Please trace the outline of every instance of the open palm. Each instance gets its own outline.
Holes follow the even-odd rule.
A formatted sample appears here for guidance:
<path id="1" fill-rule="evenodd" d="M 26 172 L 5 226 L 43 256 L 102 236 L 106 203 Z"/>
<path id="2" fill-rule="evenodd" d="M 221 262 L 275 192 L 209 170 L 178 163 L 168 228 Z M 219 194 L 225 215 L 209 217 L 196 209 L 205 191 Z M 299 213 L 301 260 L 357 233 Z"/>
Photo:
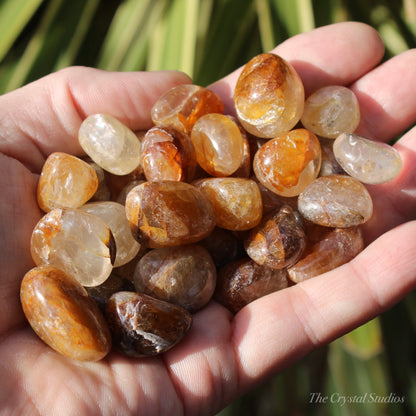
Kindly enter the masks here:
<path id="1" fill-rule="evenodd" d="M 42 215 L 37 207 L 35 195 L 37 179 L 45 159 L 53 150 L 82 155 L 77 139 L 77 130 L 86 115 L 100 112 L 114 115 L 135 130 L 150 128 L 150 108 L 161 93 L 178 84 L 191 82 L 184 74 L 172 72 L 134 73 L 110 73 L 88 68 L 67 68 L 0 98 L 0 239 L 0 414 L 91 415 L 205 415 L 214 414 L 245 391 L 303 356 L 318 346 L 326 343 L 381 313 L 405 296 L 416 284 L 416 223 L 413 219 L 416 206 L 416 175 L 412 171 L 416 158 L 416 130 L 408 131 L 396 145 L 405 163 L 400 176 L 386 184 L 369 187 L 377 208 L 372 219 L 364 228 L 367 248 L 351 262 L 333 271 L 287 289 L 269 295 L 250 304 L 233 317 L 225 308 L 213 302 L 195 315 L 192 330 L 180 344 L 159 358 L 131 359 L 112 352 L 103 361 L 95 363 L 75 362 L 56 353 L 40 341 L 26 323 L 20 306 L 19 291 L 21 278 L 33 265 L 29 252 L 31 230 Z M 376 68 L 383 55 L 383 46 L 374 29 L 359 23 L 343 23 L 322 28 L 290 39 L 274 51 L 291 62 L 302 77 L 307 93 L 327 84 L 351 86 L 360 101 L 362 117 L 358 133 L 382 141 L 388 141 L 411 126 L 416 120 L 416 52 L 408 51 Z M 232 112 L 232 92 L 238 75 L 238 71 L 210 86 L 224 99 L 227 112 Z"/>

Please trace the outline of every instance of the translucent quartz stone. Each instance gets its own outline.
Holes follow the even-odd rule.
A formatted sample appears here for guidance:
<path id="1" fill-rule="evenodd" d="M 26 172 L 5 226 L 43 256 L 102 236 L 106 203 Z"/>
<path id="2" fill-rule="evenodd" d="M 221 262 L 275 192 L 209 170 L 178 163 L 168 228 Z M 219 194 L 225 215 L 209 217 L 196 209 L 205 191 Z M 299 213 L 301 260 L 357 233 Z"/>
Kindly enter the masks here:
<path id="1" fill-rule="evenodd" d="M 372 216 L 373 206 L 371 197 L 364 185 L 354 178 L 344 175 L 332 175 L 318 178 L 314 181 L 299 195 L 298 202 L 298 208 L 303 217 L 317 224 L 332 227 L 349 227 L 359 225 L 366 222 Z"/>
<path id="2" fill-rule="evenodd" d="M 249 178 L 252 172 L 252 163 L 251 150 L 251 146 L 248 133 L 244 129 L 238 119 L 230 115 L 227 115 L 238 127 L 242 136 L 243 142 L 243 158 L 241 163 L 238 169 L 230 176 L 234 177 L 243 178 Z M 252 137 L 254 136 L 249 136 Z"/>
<path id="3" fill-rule="evenodd" d="M 110 297 L 115 293 L 121 291 L 133 291 L 135 290 L 133 282 L 119 275 L 114 272 L 112 272 L 108 279 L 100 285 L 92 287 L 87 287 L 85 288 L 90 296 L 95 302 L 101 310 L 104 315 L 105 313 L 106 306 Z"/>
<path id="4" fill-rule="evenodd" d="M 153 182 L 146 182 L 132 189 L 127 196 L 126 203 L 126 213 L 134 236 L 144 247 L 156 248 L 194 243 L 206 237 L 215 228 L 215 212 L 211 203 L 205 195 L 195 187 L 187 183 L 172 181 L 157 181 Z"/>
<path id="5" fill-rule="evenodd" d="M 37 198 L 39 206 L 43 211 L 47 212 L 55 208 L 78 208 L 90 199 L 96 191 L 98 186 L 98 179 L 96 174 L 92 167 L 82 160 L 74 156 L 61 152 L 51 153 L 44 163 L 37 187 Z"/>
<path id="6" fill-rule="evenodd" d="M 107 279 L 112 270 L 115 256 L 115 246 L 114 239 L 109 227 L 105 224 L 103 220 L 96 216 L 78 209 L 54 209 L 40 219 L 33 231 L 31 239 L 31 254 L 36 265 L 49 265 L 54 266 L 73 276 L 84 286 L 92 286 L 99 285 Z"/>
<path id="7" fill-rule="evenodd" d="M 189 134 L 193 126 L 200 117 L 206 114 L 213 113 L 223 113 L 223 104 L 219 96 L 211 90 L 197 85 L 186 84 L 177 86 L 163 94 L 154 105 L 151 111 L 151 116 L 155 125 L 170 125 Z"/>
<path id="8" fill-rule="evenodd" d="M 297 195 L 318 176 L 321 162 L 321 152 L 318 138 L 312 133 L 304 129 L 299 129 L 281 134 L 275 138 L 268 141 L 255 153 L 253 164 L 253 168 L 256 176 L 261 183 L 267 188 L 279 195 L 287 197 L 292 197 Z"/>
<path id="9" fill-rule="evenodd" d="M 233 313 L 237 313 L 242 308 L 251 302 L 261 297 L 285 288 L 288 286 L 288 282 L 286 269 L 280 269 L 278 270 L 259 265 L 251 259 L 245 258 L 231 263 L 222 268 L 219 273 L 214 298 Z"/>
<path id="10" fill-rule="evenodd" d="M 89 200 L 94 201 L 106 201 L 111 199 L 111 191 L 108 185 L 106 176 L 106 172 L 98 165 L 94 162 L 90 161 L 92 162 L 87 162 L 94 170 L 97 176 L 98 180 L 98 187 L 92 198 Z"/>
<path id="11" fill-rule="evenodd" d="M 341 86 L 327 86 L 316 91 L 307 98 L 301 120 L 302 123 L 305 128 L 320 136 L 328 138 L 335 138 L 340 134 L 345 132 L 348 133 L 355 131 L 360 121 L 360 112 L 358 100 L 353 92 L 348 88 Z"/>
<path id="12" fill-rule="evenodd" d="M 52 266 L 42 266 L 34 268 L 27 273 L 22 280 L 20 294 L 23 311 L 29 323 L 38 336 L 47 344 L 56 351 L 75 360 L 86 361 L 98 361 L 105 357 L 111 348 L 111 335 L 107 324 L 102 313 L 83 287 L 69 275 Z"/>
<path id="13" fill-rule="evenodd" d="M 269 53 L 264 53 L 255 57 L 246 64 L 236 84 L 234 95 L 234 102 L 237 115 L 243 126 L 250 133 L 259 137 L 272 138 L 279 134 L 290 130 L 297 124 L 301 117 L 304 105 L 304 88 L 301 80 L 292 65 L 276 55 Z"/>
<path id="14" fill-rule="evenodd" d="M 120 351 L 128 356 L 141 357 L 158 355 L 168 350 L 178 343 L 188 332 L 192 323 L 192 317 L 185 309 L 167 302 L 152 298 L 146 295 L 133 292 L 123 291 L 113 294 L 107 304 L 106 315 L 113 338 L 113 345 Z"/>
<path id="15" fill-rule="evenodd" d="M 96 114 L 88 117 L 83 121 L 80 127 L 78 136 L 80 145 L 83 149 L 91 158 L 95 162 L 105 170 L 116 175 L 125 175 L 136 169 L 140 162 L 141 148 L 140 139 L 126 126 L 114 117 L 106 114 Z"/>
<path id="16" fill-rule="evenodd" d="M 200 179 L 192 183 L 210 200 L 214 208 L 216 215 L 216 225 L 222 228 L 234 231 L 248 230 L 258 225 L 262 217 L 262 203 L 260 191 L 257 183 L 250 179 L 242 178 L 233 178 L 210 178 Z"/>
<path id="17" fill-rule="evenodd" d="M 114 267 L 118 267 L 125 264 L 134 258 L 140 250 L 140 245 L 134 238 L 131 232 L 128 220 L 127 219 L 124 206 L 116 202 L 110 201 L 104 201 L 100 202 L 94 202 L 88 203 L 81 207 L 80 210 L 88 212 L 97 216 L 103 220 L 109 227 L 114 237 L 116 248 L 116 255 L 114 263 Z"/>
<path id="18" fill-rule="evenodd" d="M 318 176 L 327 176 L 335 174 L 344 174 L 346 173 L 337 161 L 335 157 L 333 152 L 333 148 L 334 140 L 332 139 L 327 139 L 321 138 L 319 139 L 321 146 L 321 152 L 322 156 L 321 165 L 320 171 Z"/>
<path id="19" fill-rule="evenodd" d="M 118 200 L 120 195 L 124 190 L 125 187 L 132 184 L 132 182 L 137 181 L 141 181 L 142 183 L 145 179 L 141 165 L 140 166 L 130 173 L 125 175 L 119 175 L 107 174 L 107 180 L 108 186 L 111 192 L 111 199 L 114 201 L 119 202 Z"/>
<path id="20" fill-rule="evenodd" d="M 263 218 L 260 224 L 251 231 L 245 239 L 244 243 L 247 254 L 258 264 L 277 269 L 287 267 L 295 263 L 301 255 L 306 245 L 306 238 L 301 219 L 298 213 L 288 206 L 283 207 Z"/>
<path id="21" fill-rule="evenodd" d="M 191 181 L 194 177 L 196 165 L 196 156 L 194 148 L 189 136 L 171 127 L 161 126 L 156 126 L 147 132 L 142 142 L 142 149 L 141 164 L 145 176 L 148 181 L 166 180 L 181 181 Z"/>
<path id="22" fill-rule="evenodd" d="M 333 150 L 336 159 L 346 172 L 360 181 L 369 184 L 379 184 L 387 182 L 393 179 L 400 173 L 402 166 L 402 160 L 399 152 L 391 146 L 385 143 L 377 142 L 352 134 L 341 134 L 334 142 Z"/>
<path id="23" fill-rule="evenodd" d="M 241 166 L 244 155 L 244 142 L 239 127 L 227 116 L 220 114 L 207 114 L 199 119 L 195 124 L 191 134 L 191 139 L 196 152 L 197 161 L 202 168 L 212 176 L 218 177 L 231 175 Z"/>
<path id="24" fill-rule="evenodd" d="M 204 248 L 196 244 L 181 246 L 169 247 L 151 250 L 141 258 L 136 269 L 134 279 L 135 288 L 138 293 L 144 293 L 153 297 L 181 306 L 190 312 L 194 312 L 200 309 L 208 303 L 212 297 L 215 287 L 217 274 L 215 265 L 208 251 Z"/>
<path id="25" fill-rule="evenodd" d="M 334 269 L 339 266 L 348 262 L 354 258 L 357 254 L 361 252 L 364 246 L 362 234 L 358 227 L 329 229 L 325 236 L 319 241 L 307 248 L 298 262 L 287 269 L 289 277 L 295 284 Z"/>
<path id="26" fill-rule="evenodd" d="M 218 269 L 235 260 L 242 258 L 246 255 L 242 241 L 231 231 L 216 227 L 209 236 L 199 242 L 199 244 L 206 248 L 209 252 L 217 268 Z"/>

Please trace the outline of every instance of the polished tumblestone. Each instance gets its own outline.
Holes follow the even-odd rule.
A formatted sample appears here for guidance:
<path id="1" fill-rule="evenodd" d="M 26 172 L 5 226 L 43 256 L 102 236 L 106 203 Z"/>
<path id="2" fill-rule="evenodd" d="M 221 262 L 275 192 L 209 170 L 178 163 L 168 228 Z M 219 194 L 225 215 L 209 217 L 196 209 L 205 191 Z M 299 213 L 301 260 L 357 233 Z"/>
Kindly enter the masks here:
<path id="1" fill-rule="evenodd" d="M 262 217 L 262 203 L 260 191 L 256 182 L 252 180 L 244 178 L 230 178 L 211 178 L 199 179 L 193 183 L 210 201 L 214 208 L 216 215 L 216 225 L 222 228 L 234 231 L 248 230 L 258 225 Z"/>
<path id="2" fill-rule="evenodd" d="M 172 181 L 157 181 L 153 182 L 146 182 L 132 189 L 126 197 L 126 213 L 133 234 L 138 242 L 146 247 L 157 248 L 194 243 L 208 236 L 215 226 L 216 218 L 214 209 L 210 201 L 200 190 L 188 183 Z"/>
<path id="3" fill-rule="evenodd" d="M 177 129 L 189 134 L 197 120 L 205 114 L 214 113 L 223 113 L 223 105 L 222 101 L 218 95 L 209 89 L 200 86 L 189 84 L 185 84 L 174 87 L 161 96 L 154 105 L 151 111 L 151 116 L 155 125 L 160 126 L 172 126 Z"/>
<path id="4" fill-rule="evenodd" d="M 245 147 L 243 137 L 239 128 L 235 122 L 230 118 L 221 114 L 207 114 L 199 119 L 195 124 L 191 133 L 191 140 L 195 149 L 198 164 L 211 176 L 220 177 L 229 176 L 235 172 L 242 164 L 245 153 Z"/>
<path id="5" fill-rule="evenodd" d="M 373 211 L 373 205 L 371 197 L 364 185 L 356 179 L 345 175 L 332 175 L 317 178 L 299 195 L 298 202 L 298 208 L 303 217 L 310 221 L 320 225 L 332 227 L 347 227 L 356 226 L 364 223 L 370 219 Z"/>
<path id="6" fill-rule="evenodd" d="M 304 105 L 304 89 L 301 79 L 291 64 L 274 54 L 264 53 L 255 57 L 246 64 L 237 81 L 234 94 L 234 102 L 238 118 L 248 132 L 258 137 L 273 138 L 278 134 L 290 130 L 297 124 L 301 117 Z"/>
<path id="7" fill-rule="evenodd" d="M 146 295 L 133 292 L 123 291 L 110 296 L 106 309 L 106 315 L 113 339 L 113 345 L 119 350 L 128 356 L 141 357 L 158 355 L 168 350 L 178 343 L 188 332 L 192 323 L 192 317 L 186 310 L 178 306 Z"/>
<path id="8" fill-rule="evenodd" d="M 109 227 L 114 237 L 116 248 L 116 255 L 114 263 L 114 267 L 119 267 L 129 262 L 136 256 L 140 249 L 140 245 L 134 238 L 131 232 L 128 220 L 127 219 L 124 206 L 114 201 L 101 201 L 97 202 L 91 202 L 86 204 L 79 208 L 81 210 L 97 216 L 103 220 Z"/>
<path id="9" fill-rule="evenodd" d="M 96 114 L 87 117 L 82 123 L 80 127 L 78 137 L 80 145 L 92 160 L 105 170 L 116 175 L 124 175 L 130 173 L 140 165 L 141 145 L 140 140 L 129 128 L 114 117 L 106 114 Z"/>
<path id="10" fill-rule="evenodd" d="M 78 209 L 54 209 L 41 218 L 33 230 L 30 246 L 32 257 L 36 265 L 49 265 L 54 266 L 73 276 L 84 286 L 94 286 L 103 283 L 111 273 L 115 257 L 115 242 L 110 229 L 101 218 Z"/>
<path id="11" fill-rule="evenodd" d="M 253 169 L 258 180 L 267 188 L 279 195 L 287 197 L 291 197 L 299 195 L 307 185 L 311 183 L 318 175 L 321 162 L 321 150 L 318 138 L 312 133 L 304 129 L 296 129 L 289 132 L 283 133 L 263 144 L 254 156 Z"/>
<path id="12" fill-rule="evenodd" d="M 328 228 L 327 232 L 321 239 L 305 249 L 304 253 L 297 263 L 287 269 L 289 278 L 294 282 L 298 283 L 334 269 L 352 260 L 356 255 L 362 251 L 364 245 L 361 231 L 359 227 L 351 227 L 347 228 L 340 228 L 334 229 Z"/>
<path id="13" fill-rule="evenodd" d="M 274 269 L 264 266 L 258 264 L 250 258 L 245 258 L 229 263 L 220 270 L 217 281 L 217 285 L 214 296 L 216 300 L 232 312 L 237 313 L 240 309 L 256 299 L 287 287 L 288 285 L 287 273 L 286 269 Z"/>
<path id="14" fill-rule="evenodd" d="M 364 138 L 354 134 L 344 134 L 337 137 L 334 142 L 333 149 L 335 157 L 338 162 L 348 174 L 354 177 L 363 183 L 372 184 L 379 184 L 387 182 L 393 179 L 400 173 L 402 166 L 402 160 L 399 152 L 393 147 L 385 143 L 377 142 Z"/>
<path id="15" fill-rule="evenodd" d="M 50 155 L 44 163 L 37 187 L 37 199 L 39 207 L 44 211 L 47 212 L 55 208 L 78 208 L 89 200 L 95 193 L 99 184 L 97 175 L 93 168 L 87 163 L 77 157 L 61 152 L 55 152 Z"/>
<path id="16" fill-rule="evenodd" d="M 154 249 L 145 254 L 139 261 L 135 271 L 134 280 L 136 291 L 181 306 L 189 311 L 194 312 L 206 305 L 212 297 L 215 287 L 217 274 L 215 265 L 209 252 L 197 243 L 189 245 Z"/>
<path id="17" fill-rule="evenodd" d="M 97 361 L 105 357 L 111 348 L 111 335 L 107 324 L 98 307 L 79 282 L 64 272 L 52 266 L 40 266 L 32 269 L 24 276 L 21 286 L 20 295 L 23 310 L 28 321 L 35 332 L 45 343 L 58 352 L 73 359 L 83 361 Z"/>
<path id="18" fill-rule="evenodd" d="M 284 206 L 269 214 L 263 218 L 259 225 L 250 231 L 248 235 L 244 240 L 244 244 L 247 254 L 258 264 L 277 269 L 287 267 L 295 263 L 301 255 L 306 245 L 306 238 L 301 219 L 298 213 L 289 206 Z"/>
<path id="19" fill-rule="evenodd" d="M 342 133 L 349 133 L 354 132 L 358 125 L 360 120 L 360 110 L 358 101 L 354 93 L 349 89 L 343 86 L 326 86 L 316 91 L 308 97 L 305 102 L 304 111 L 301 120 L 304 127 L 321 137 L 330 138 L 335 138 Z"/>

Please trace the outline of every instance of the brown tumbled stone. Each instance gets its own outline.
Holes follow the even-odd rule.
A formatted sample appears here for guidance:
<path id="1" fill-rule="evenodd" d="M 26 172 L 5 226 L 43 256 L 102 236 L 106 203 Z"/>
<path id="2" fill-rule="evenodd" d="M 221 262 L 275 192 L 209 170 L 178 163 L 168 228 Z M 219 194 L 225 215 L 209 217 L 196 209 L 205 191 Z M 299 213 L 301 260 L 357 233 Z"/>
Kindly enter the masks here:
<path id="1" fill-rule="evenodd" d="M 286 269 L 281 269 L 277 270 L 264 266 L 258 264 L 250 258 L 244 258 L 228 264 L 220 270 L 214 297 L 220 303 L 232 312 L 236 313 L 243 307 L 249 303 L 261 297 L 276 291 L 288 287 L 288 282 Z"/>
<path id="2" fill-rule="evenodd" d="M 208 251 L 200 245 L 192 244 L 191 245 L 154 249 L 145 254 L 140 260 L 135 271 L 134 280 L 136 291 L 180 306 L 193 313 L 207 304 L 212 297 L 215 287 L 217 274 L 215 265 Z"/>
<path id="3" fill-rule="evenodd" d="M 85 290 L 76 280 L 57 268 L 50 266 L 40 266 L 32 269 L 23 277 L 20 294 L 23 310 L 30 325 L 41 339 L 52 348 L 58 352 L 73 359 L 83 361 L 96 361 L 102 359 L 111 349 L 111 336 L 106 322 L 98 307 Z"/>
<path id="4" fill-rule="evenodd" d="M 174 346 L 184 337 L 191 327 L 192 317 L 185 309 L 161 300 L 155 299 L 147 295 L 124 291 L 113 294 L 107 304 L 106 315 L 113 338 L 113 343 L 116 348 L 128 356 L 137 357 L 152 356 L 163 353 Z"/>

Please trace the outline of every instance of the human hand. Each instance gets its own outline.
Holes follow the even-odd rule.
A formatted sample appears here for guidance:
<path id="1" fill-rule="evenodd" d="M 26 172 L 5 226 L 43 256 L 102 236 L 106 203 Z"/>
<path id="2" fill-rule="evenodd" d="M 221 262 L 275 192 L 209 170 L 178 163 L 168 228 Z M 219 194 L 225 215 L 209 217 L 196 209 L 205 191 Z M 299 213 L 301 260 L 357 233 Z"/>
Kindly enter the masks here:
<path id="1" fill-rule="evenodd" d="M 33 265 L 30 255 L 29 244 L 32 229 L 42 214 L 37 207 L 35 193 L 38 175 L 45 159 L 53 150 L 82 155 L 76 136 L 83 118 L 97 112 L 110 113 L 135 130 L 151 127 L 149 108 L 162 92 L 178 84 L 190 81 L 185 75 L 173 72 L 145 73 L 110 73 L 84 68 L 68 68 L 0 98 L 0 191 L 0 231 L 2 246 L 0 253 L 0 349 L 2 376 L 0 383 L 0 407 L 5 414 L 114 415 L 147 415 L 214 414 L 241 394 L 319 346 L 325 344 L 388 309 L 416 286 L 416 222 L 412 221 L 416 204 L 416 177 L 411 171 L 416 159 L 416 129 L 406 133 L 395 146 L 402 156 L 404 164 L 400 176 L 386 184 L 368 187 L 378 208 L 364 229 L 367 246 L 353 261 L 333 271 L 262 298 L 246 306 L 234 317 L 224 308 L 213 301 L 207 307 L 195 314 L 191 331 L 176 347 L 159 357 L 132 360 L 112 351 L 103 361 L 91 363 L 76 362 L 56 353 L 39 340 L 27 325 L 20 306 L 19 289 L 22 277 Z M 275 52 L 291 62 L 300 74 L 308 94 L 323 85 L 334 84 L 351 86 L 359 100 L 363 118 L 356 133 L 382 141 L 388 141 L 411 126 L 416 121 L 416 53 L 410 50 L 375 69 L 383 54 L 383 47 L 377 34 L 370 27 L 356 23 L 345 23 L 322 28 L 293 38 L 276 48 Z M 224 100 L 227 112 L 232 113 L 232 92 L 238 75 L 238 71 L 211 86 Z"/>

